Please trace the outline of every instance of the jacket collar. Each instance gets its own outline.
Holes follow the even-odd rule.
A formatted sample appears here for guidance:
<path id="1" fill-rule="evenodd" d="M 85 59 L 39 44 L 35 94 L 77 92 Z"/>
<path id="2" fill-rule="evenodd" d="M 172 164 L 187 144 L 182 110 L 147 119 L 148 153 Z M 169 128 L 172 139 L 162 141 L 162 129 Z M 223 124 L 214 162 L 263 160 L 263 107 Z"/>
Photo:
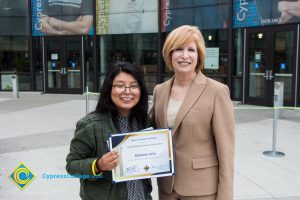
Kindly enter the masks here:
<path id="1" fill-rule="evenodd" d="M 180 108 L 176 117 L 174 126 L 171 134 L 175 134 L 179 126 L 186 115 L 190 110 L 194 104 L 201 95 L 203 92 L 206 85 L 206 77 L 202 72 L 198 72 L 192 83 Z M 166 82 L 162 92 L 161 95 L 164 100 L 162 105 L 164 109 L 163 123 L 163 127 L 168 127 L 167 124 L 167 109 L 170 96 L 171 87 L 172 87 L 175 77 L 174 75 L 170 80 Z"/>

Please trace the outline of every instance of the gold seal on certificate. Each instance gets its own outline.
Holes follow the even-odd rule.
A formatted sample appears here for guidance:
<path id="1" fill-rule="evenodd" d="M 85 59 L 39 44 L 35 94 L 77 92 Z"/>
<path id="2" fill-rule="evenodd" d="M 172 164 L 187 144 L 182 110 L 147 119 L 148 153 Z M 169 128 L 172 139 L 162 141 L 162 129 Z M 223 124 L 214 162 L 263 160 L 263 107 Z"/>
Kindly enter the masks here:
<path id="1" fill-rule="evenodd" d="M 152 130 L 143 130 L 143 131 L 111 135 L 109 139 L 109 144 L 110 150 L 114 149 L 118 150 L 120 154 L 119 163 L 117 167 L 112 171 L 112 177 L 114 182 L 120 182 L 130 180 L 149 178 L 155 177 L 170 176 L 174 174 L 173 151 L 171 130 L 167 129 L 156 129 Z"/>

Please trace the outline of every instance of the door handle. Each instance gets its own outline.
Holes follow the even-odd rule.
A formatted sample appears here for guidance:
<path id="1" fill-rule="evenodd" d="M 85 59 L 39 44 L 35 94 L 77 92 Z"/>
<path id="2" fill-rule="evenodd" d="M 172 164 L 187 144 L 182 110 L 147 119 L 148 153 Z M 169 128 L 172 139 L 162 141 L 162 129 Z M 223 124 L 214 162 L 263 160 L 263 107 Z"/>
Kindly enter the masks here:
<path id="1" fill-rule="evenodd" d="M 66 75 L 67 73 L 67 69 L 64 67 L 63 66 L 60 70 L 60 74 L 62 75 Z"/>
<path id="2" fill-rule="evenodd" d="M 267 80 L 272 80 L 274 77 L 272 71 L 273 70 L 267 70 L 266 69 L 265 74 L 263 77 Z"/>
<path id="3" fill-rule="evenodd" d="M 269 70 L 269 80 L 272 80 L 274 78 L 272 70 Z"/>
<path id="4" fill-rule="evenodd" d="M 263 77 L 267 80 L 269 80 L 269 70 L 267 70 L 266 69 L 265 74 Z"/>

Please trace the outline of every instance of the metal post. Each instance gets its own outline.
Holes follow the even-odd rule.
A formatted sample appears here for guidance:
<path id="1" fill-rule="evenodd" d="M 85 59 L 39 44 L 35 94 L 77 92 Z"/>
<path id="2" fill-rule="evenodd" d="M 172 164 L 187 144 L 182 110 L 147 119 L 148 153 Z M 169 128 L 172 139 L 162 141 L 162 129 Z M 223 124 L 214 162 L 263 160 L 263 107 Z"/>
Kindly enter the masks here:
<path id="1" fill-rule="evenodd" d="M 14 74 L 13 76 L 12 74 L 12 82 L 13 96 L 15 99 L 19 98 L 19 90 L 18 79 L 18 75 Z"/>
<path id="2" fill-rule="evenodd" d="M 86 114 L 90 113 L 89 112 L 89 90 L 87 85 L 86 87 Z"/>
<path id="3" fill-rule="evenodd" d="M 282 152 L 276 151 L 277 135 L 277 112 L 276 108 L 273 107 L 273 136 L 272 151 L 264 151 L 263 154 L 267 156 L 276 157 L 282 157 L 286 155 Z M 278 96 L 276 95 L 274 95 L 274 105 L 276 105 L 278 98 Z"/>
<path id="4" fill-rule="evenodd" d="M 278 81 L 274 82 L 274 94 L 276 97 L 276 101 L 274 101 L 274 107 L 283 107 L 284 103 L 283 105 L 284 99 L 284 82 L 276 82 Z M 276 113 L 277 119 L 282 119 L 283 117 L 283 109 L 276 109 L 277 115 Z"/>

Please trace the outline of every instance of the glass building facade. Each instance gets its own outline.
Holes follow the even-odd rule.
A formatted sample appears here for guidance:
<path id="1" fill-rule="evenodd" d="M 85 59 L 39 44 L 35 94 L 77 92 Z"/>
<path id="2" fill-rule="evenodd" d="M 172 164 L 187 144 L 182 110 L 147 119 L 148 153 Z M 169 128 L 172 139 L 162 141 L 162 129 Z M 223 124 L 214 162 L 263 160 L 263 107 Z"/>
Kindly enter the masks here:
<path id="1" fill-rule="evenodd" d="M 165 65 L 162 58 L 161 51 L 165 39 L 169 32 L 179 26 L 186 24 L 198 26 L 202 32 L 206 43 L 206 50 L 207 56 L 203 73 L 207 76 L 228 85 L 231 91 L 232 99 L 243 103 L 259 105 L 272 106 L 274 93 L 278 87 L 284 87 L 284 106 L 300 106 L 299 39 L 300 6 L 298 1 L 260 0 L 193 0 L 187 1 L 177 0 L 32 0 L 0 0 L 0 78 L 0 91 L 12 91 L 11 75 L 18 74 L 20 91 L 39 91 L 47 93 L 60 93 L 81 94 L 88 85 L 90 91 L 98 92 L 101 87 L 104 77 L 112 63 L 131 62 L 138 66 L 144 73 L 148 91 L 150 95 L 155 85 L 169 79 L 173 74 Z"/>

